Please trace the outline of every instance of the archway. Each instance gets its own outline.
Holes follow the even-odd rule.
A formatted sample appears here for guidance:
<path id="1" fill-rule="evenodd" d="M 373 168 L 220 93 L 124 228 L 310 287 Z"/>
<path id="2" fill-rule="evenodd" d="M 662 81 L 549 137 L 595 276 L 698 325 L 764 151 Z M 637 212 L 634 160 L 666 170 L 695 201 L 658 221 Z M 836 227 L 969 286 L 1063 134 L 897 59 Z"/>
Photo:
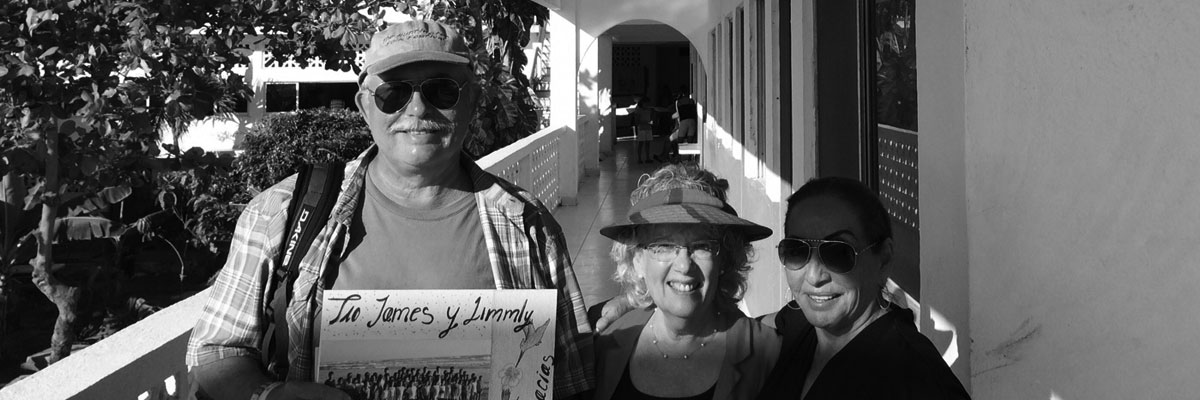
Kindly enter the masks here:
<path id="1" fill-rule="evenodd" d="M 602 115 L 599 138 L 601 153 L 610 153 L 615 142 L 633 139 L 633 122 L 629 111 L 643 97 L 653 106 L 661 108 L 655 114 L 653 153 L 658 154 L 675 125 L 672 117 L 675 100 L 684 94 L 694 94 L 703 80 L 703 67 L 695 47 L 684 34 L 669 25 L 654 20 L 636 19 L 618 24 L 604 31 L 594 42 L 600 69 L 597 101 Z M 593 51 L 585 48 L 585 52 Z"/>

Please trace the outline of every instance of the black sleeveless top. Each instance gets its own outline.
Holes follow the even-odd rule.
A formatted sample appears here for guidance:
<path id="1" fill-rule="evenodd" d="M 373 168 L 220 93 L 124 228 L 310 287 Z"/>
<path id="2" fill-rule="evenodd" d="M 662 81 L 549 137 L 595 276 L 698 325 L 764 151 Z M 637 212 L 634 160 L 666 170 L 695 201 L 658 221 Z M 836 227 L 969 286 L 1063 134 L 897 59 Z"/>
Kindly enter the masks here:
<path id="1" fill-rule="evenodd" d="M 697 119 L 697 113 L 695 100 L 688 98 L 684 99 L 677 100 L 676 106 L 679 120 L 687 120 L 691 119 L 693 120 Z"/>
<path id="2" fill-rule="evenodd" d="M 674 397 L 672 398 L 652 396 L 641 392 L 634 386 L 632 382 L 628 365 L 627 364 L 621 379 L 618 383 L 612 396 L 613 399 L 647 400 L 712 400 L 714 396 L 716 384 L 715 382 L 709 389 L 704 392 L 694 396 L 686 397 Z"/>

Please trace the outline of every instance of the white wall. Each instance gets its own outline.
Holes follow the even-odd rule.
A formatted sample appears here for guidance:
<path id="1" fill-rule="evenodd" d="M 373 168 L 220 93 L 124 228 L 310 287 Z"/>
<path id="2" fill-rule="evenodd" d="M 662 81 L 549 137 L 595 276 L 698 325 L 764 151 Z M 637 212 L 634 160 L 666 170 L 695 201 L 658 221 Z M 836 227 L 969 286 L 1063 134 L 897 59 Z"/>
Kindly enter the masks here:
<path id="1" fill-rule="evenodd" d="M 971 390 L 971 333 L 973 329 L 970 316 L 967 242 L 964 113 L 965 38 L 962 3 L 933 0 L 917 0 L 915 4 L 917 39 L 917 69 L 919 174 L 920 240 L 920 305 L 911 307 L 919 310 L 918 324 L 921 332 L 930 339 L 967 389 Z"/>
<path id="2" fill-rule="evenodd" d="M 1200 388 L 1199 304 L 1200 260 L 1200 146 L 1198 100 L 1200 96 L 1200 8 L 1193 0 L 1122 1 L 1108 0 L 1012 1 L 966 0 L 965 144 L 973 381 L 976 399 L 1056 398 L 1069 399 L 1197 398 Z"/>
<path id="3" fill-rule="evenodd" d="M 559 146 L 567 151 L 558 156 L 565 162 L 560 162 L 560 176 L 580 176 L 583 170 L 578 162 L 572 163 L 567 160 L 580 160 L 579 145 L 579 115 L 576 73 L 572 73 L 578 69 L 577 30 L 573 23 L 574 13 L 574 4 L 565 4 L 560 11 L 551 13 L 547 28 L 549 30 L 552 49 L 550 53 L 551 75 L 551 102 L 550 117 L 551 127 L 567 127 L 567 133 L 560 139 L 570 143 Z M 572 183 L 560 189 L 564 205 L 575 205 L 577 200 L 578 186 L 578 179 L 566 181 Z M 567 71 L 565 73 L 554 71 Z"/>

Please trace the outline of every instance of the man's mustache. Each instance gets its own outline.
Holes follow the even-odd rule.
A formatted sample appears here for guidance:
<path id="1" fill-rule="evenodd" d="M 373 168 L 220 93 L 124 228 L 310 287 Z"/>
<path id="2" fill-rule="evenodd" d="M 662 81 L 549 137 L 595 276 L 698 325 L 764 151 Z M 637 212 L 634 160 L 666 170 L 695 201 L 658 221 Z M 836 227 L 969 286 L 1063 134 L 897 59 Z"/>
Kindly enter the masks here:
<path id="1" fill-rule="evenodd" d="M 455 124 L 450 122 L 435 121 L 420 119 L 402 119 L 392 125 L 390 131 L 393 132 L 419 131 L 434 132 L 448 132 L 454 130 Z"/>

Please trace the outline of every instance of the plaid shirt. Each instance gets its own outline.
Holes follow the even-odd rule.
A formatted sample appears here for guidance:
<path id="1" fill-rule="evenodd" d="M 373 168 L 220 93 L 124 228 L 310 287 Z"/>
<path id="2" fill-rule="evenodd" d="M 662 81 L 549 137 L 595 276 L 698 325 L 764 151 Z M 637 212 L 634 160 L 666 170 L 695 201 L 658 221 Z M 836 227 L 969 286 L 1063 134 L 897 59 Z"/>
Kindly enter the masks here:
<path id="1" fill-rule="evenodd" d="M 555 338 L 555 396 L 564 397 L 591 389 L 593 385 L 593 356 L 591 328 L 586 317 L 586 308 L 574 274 L 560 227 L 544 206 L 530 194 L 484 171 L 464 156 L 463 165 L 468 169 L 474 185 L 479 214 L 497 289 L 559 289 Z M 283 240 L 288 206 L 297 178 L 293 175 L 256 196 L 239 218 L 227 261 L 211 291 L 211 296 L 194 329 L 188 345 L 187 363 L 191 368 L 229 357 L 245 356 L 261 359 L 259 343 L 269 323 L 264 316 L 270 301 L 264 293 Z M 365 181 L 366 167 L 378 151 L 374 145 L 347 166 L 340 194 L 328 221 L 302 259 L 292 298 L 286 310 L 289 333 L 289 380 L 312 381 L 314 371 L 314 339 L 320 324 L 313 324 L 322 308 L 325 266 L 334 265 L 346 255 L 349 227 Z"/>

